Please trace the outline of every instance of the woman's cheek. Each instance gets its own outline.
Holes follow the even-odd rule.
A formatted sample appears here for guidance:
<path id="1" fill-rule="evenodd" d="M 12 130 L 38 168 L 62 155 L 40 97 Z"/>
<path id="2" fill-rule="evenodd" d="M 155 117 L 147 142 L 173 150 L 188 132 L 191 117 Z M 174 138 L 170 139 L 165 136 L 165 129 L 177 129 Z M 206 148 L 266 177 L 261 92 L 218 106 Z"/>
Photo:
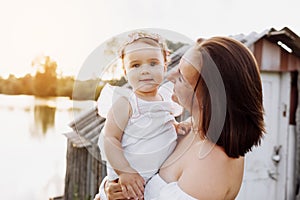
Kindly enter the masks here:
<path id="1" fill-rule="evenodd" d="M 175 99 L 173 100 L 183 106 L 187 106 L 186 104 L 186 100 L 184 96 L 184 91 L 179 89 L 180 90 L 175 90 L 175 92 L 173 96 L 171 97 Z"/>
<path id="2" fill-rule="evenodd" d="M 193 98 L 193 91 L 190 91 L 190 89 L 186 87 L 180 87 L 182 88 L 174 91 L 176 91 L 175 94 L 176 100 L 181 106 L 182 104 L 182 106 L 187 108 L 191 106 L 191 102 Z"/>

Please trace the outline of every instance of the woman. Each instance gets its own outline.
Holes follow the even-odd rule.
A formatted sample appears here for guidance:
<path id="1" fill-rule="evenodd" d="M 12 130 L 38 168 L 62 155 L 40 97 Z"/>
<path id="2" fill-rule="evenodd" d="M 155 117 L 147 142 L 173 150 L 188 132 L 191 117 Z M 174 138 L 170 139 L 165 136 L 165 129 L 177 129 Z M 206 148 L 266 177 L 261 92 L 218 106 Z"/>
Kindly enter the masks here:
<path id="1" fill-rule="evenodd" d="M 146 185 L 144 195 L 144 199 L 235 199 L 239 191 L 243 179 L 244 163 L 244 157 L 247 152 L 251 151 L 252 147 L 260 144 L 264 131 L 262 95 L 262 87 L 258 67 L 253 55 L 242 43 L 227 37 L 214 37 L 207 40 L 198 40 L 197 44 L 184 54 L 180 62 L 178 69 L 170 74 L 168 79 L 174 83 L 174 92 L 173 99 L 189 111 L 191 115 L 192 129 L 188 135 L 178 140 L 177 147 L 161 168 L 158 174 L 152 177 Z M 106 182 L 105 191 L 108 199 L 122 199 L 127 198 L 122 195 L 119 183 Z"/>

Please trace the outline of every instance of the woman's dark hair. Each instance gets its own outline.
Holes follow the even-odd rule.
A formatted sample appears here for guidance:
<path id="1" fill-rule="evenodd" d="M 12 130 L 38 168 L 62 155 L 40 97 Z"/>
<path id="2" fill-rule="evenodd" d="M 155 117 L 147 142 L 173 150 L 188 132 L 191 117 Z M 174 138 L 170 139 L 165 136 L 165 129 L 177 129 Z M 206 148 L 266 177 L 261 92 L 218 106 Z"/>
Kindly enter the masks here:
<path id="1" fill-rule="evenodd" d="M 210 61 L 211 59 L 219 72 L 224 85 L 225 92 L 225 96 L 221 97 L 218 90 L 209 90 L 204 78 L 200 74 L 197 86 L 195 89 L 197 98 L 203 109 L 201 126 L 207 137 L 219 146 L 221 146 L 229 157 L 237 158 L 252 150 L 252 147 L 260 144 L 264 131 L 264 123 L 263 114 L 264 114 L 262 98 L 262 87 L 259 70 L 255 58 L 248 48 L 238 41 L 227 37 L 214 37 L 207 40 L 199 40 L 197 44 L 196 49 L 200 51 L 202 58 L 201 74 L 205 67 L 210 67 Z M 221 133 L 217 133 L 208 127 L 211 126 L 212 106 L 222 105 L 225 99 L 226 103 L 222 123 Z M 221 112 L 222 108 L 217 108 L 212 110 Z M 213 103 L 211 97 L 215 98 Z"/>

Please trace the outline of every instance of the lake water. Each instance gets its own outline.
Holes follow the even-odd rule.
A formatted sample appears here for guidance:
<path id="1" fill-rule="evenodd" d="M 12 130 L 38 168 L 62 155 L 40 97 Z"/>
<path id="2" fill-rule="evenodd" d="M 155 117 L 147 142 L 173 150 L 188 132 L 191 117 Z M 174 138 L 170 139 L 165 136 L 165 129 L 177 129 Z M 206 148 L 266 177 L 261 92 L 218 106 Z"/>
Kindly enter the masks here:
<path id="1" fill-rule="evenodd" d="M 0 156 L 1 160 L 0 169 L 0 199 L 44 200 L 48 200 L 51 197 L 59 196 L 64 194 L 64 183 L 66 164 L 67 138 L 62 133 L 73 131 L 68 125 L 73 119 L 75 114 L 84 110 L 91 106 L 94 102 L 90 101 L 74 102 L 66 98 L 61 97 L 48 99 L 36 98 L 32 96 L 21 95 L 17 96 L 4 95 L 0 95 L 0 137 Z"/>

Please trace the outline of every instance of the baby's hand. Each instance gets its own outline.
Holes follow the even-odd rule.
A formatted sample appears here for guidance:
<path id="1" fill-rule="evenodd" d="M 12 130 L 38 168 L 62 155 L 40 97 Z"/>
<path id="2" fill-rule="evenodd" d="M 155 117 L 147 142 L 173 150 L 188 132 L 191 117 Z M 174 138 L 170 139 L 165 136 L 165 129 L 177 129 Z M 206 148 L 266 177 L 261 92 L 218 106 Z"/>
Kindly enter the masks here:
<path id="1" fill-rule="evenodd" d="M 143 199 L 144 189 L 145 182 L 143 178 L 141 177 L 139 173 L 128 173 L 126 172 L 119 175 L 119 182 L 121 186 L 122 190 L 124 196 L 128 198 L 141 199 Z"/>
<path id="2" fill-rule="evenodd" d="M 181 135 L 185 135 L 189 133 L 191 129 L 191 123 L 186 121 L 182 121 L 184 122 L 180 122 L 176 124 L 175 125 L 175 126 L 177 134 Z"/>

